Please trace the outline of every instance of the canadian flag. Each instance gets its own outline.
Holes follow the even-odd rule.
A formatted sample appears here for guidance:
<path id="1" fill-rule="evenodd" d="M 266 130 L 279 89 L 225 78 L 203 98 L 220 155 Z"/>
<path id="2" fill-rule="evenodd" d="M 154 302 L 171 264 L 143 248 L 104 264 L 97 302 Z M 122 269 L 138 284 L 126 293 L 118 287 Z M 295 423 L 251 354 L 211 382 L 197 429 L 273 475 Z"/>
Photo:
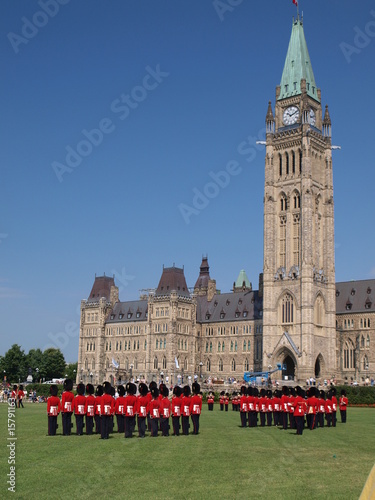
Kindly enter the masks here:
<path id="1" fill-rule="evenodd" d="M 298 0 L 292 0 L 294 5 L 298 6 Z"/>

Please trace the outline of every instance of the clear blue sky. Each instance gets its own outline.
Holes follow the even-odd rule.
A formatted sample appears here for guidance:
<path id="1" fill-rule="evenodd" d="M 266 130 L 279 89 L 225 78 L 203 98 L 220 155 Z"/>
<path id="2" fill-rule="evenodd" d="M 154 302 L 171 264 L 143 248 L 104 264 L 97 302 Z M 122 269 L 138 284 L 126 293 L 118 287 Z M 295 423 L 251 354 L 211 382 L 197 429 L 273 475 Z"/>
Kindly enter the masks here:
<path id="1" fill-rule="evenodd" d="M 194 286 L 203 254 L 208 254 L 211 274 L 221 291 L 229 291 L 240 270 L 244 267 L 254 288 L 258 288 L 258 274 L 262 272 L 264 149 L 255 149 L 255 139 L 250 139 L 251 152 L 241 156 L 237 147 L 249 137 L 261 138 L 269 99 L 274 104 L 276 86 L 280 81 L 295 11 L 292 0 L 244 1 L 231 8 L 228 0 L 220 2 L 230 7 L 219 15 L 220 4 L 210 0 L 67 0 L 57 8 L 45 0 L 49 14 L 45 14 L 37 0 L 2 0 L 0 7 L 2 146 L 0 152 L 1 176 L 0 191 L 0 355 L 16 342 L 26 349 L 51 346 L 61 347 L 67 361 L 76 361 L 78 354 L 79 301 L 88 297 L 96 274 L 116 275 L 121 300 L 137 299 L 140 289 L 156 287 L 164 265 L 184 266 L 188 286 Z M 336 281 L 375 278 L 374 234 L 374 211 L 375 9 L 372 1 L 301 0 L 305 33 L 317 85 L 322 89 L 322 105 L 328 103 L 332 119 L 333 143 L 343 147 L 334 154 L 334 173 L 336 260 Z M 226 186 L 216 189 L 207 205 L 184 219 L 180 204 L 193 206 L 194 190 L 212 189 L 210 173 L 222 171 L 233 161 L 237 175 L 230 175 Z M 75 157 L 76 167 L 66 164 L 67 148 L 78 148 L 87 156 Z M 89 146 L 83 132 L 100 127 L 106 132 L 91 137 L 97 145 Z M 56 162 L 69 168 L 58 178 L 52 166 Z M 342 43 L 353 46 L 344 56 Z M 367 30 L 369 35 L 355 38 L 357 32 Z"/>

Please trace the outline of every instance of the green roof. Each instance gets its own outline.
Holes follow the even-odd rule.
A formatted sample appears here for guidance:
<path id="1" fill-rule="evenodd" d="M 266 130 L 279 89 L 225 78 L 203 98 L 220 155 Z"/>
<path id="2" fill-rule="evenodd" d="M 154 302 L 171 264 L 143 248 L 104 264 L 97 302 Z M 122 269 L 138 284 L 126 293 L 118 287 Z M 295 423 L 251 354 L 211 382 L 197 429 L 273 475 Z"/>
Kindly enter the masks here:
<path id="1" fill-rule="evenodd" d="M 291 36 L 280 85 L 281 89 L 278 99 L 279 100 L 301 94 L 301 79 L 305 79 L 307 94 L 314 99 L 319 102 L 318 94 L 314 76 L 308 51 L 304 33 L 302 20 L 299 19 L 293 23 Z"/>
<path id="2" fill-rule="evenodd" d="M 246 274 L 245 270 L 241 270 L 235 284 L 236 289 L 237 288 L 241 288 L 245 282 L 245 287 L 251 287 L 251 284 Z"/>

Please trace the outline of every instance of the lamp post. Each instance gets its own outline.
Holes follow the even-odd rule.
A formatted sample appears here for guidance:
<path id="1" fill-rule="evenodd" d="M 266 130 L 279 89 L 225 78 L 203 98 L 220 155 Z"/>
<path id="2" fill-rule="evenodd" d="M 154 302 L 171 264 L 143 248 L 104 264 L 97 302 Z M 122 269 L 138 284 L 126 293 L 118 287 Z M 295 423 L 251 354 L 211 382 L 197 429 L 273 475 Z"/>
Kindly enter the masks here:
<path id="1" fill-rule="evenodd" d="M 82 366 L 81 371 L 81 382 L 83 382 L 83 372 L 84 370 Z"/>
<path id="2" fill-rule="evenodd" d="M 134 364 L 130 364 L 130 382 L 132 379 L 132 371 L 134 366 L 132 365 Z"/>
<path id="3" fill-rule="evenodd" d="M 93 374 L 91 371 L 90 373 L 90 379 L 92 385 L 92 383 Z"/>
<path id="4" fill-rule="evenodd" d="M 39 369 L 38 366 L 35 370 L 37 374 L 37 377 L 36 378 L 38 379 L 38 383 L 40 383 L 39 373 Z"/>
<path id="5" fill-rule="evenodd" d="M 202 371 L 203 363 L 202 360 L 199 364 L 200 372 L 200 380 L 202 377 Z"/>
<path id="6" fill-rule="evenodd" d="M 73 372 L 74 376 L 74 383 L 76 383 L 76 371 L 74 368 Z"/>

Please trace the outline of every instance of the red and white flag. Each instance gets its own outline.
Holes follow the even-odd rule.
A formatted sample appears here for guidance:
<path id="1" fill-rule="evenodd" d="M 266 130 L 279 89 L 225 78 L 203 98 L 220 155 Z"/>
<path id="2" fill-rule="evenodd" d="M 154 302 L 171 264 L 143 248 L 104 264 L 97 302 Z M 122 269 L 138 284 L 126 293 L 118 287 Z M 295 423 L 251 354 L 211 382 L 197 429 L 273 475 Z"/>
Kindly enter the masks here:
<path id="1" fill-rule="evenodd" d="M 292 0 L 294 5 L 298 6 L 298 0 Z"/>

